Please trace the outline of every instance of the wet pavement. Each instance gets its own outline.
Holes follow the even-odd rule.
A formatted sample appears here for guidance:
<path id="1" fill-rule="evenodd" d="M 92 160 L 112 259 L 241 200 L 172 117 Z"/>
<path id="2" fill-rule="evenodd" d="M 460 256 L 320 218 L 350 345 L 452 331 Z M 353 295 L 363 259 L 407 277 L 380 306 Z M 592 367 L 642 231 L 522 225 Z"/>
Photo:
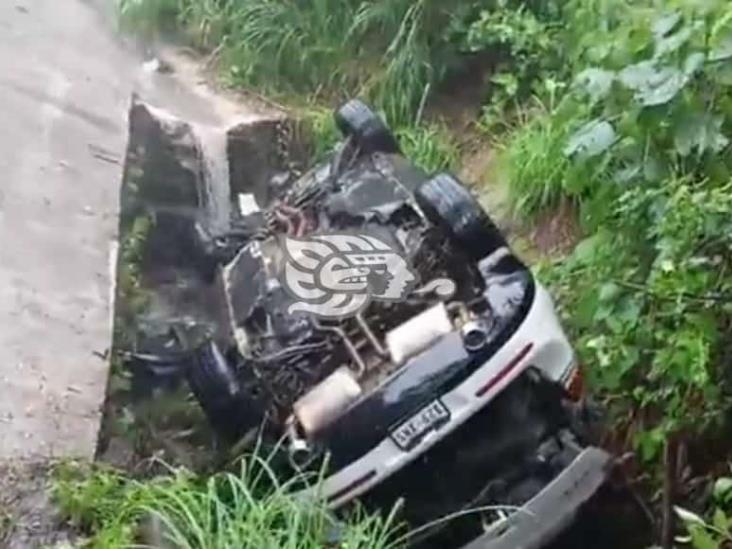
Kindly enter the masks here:
<path id="1" fill-rule="evenodd" d="M 69 455 L 92 457 L 107 378 L 108 362 L 105 358 L 111 334 L 111 285 L 110 260 L 116 235 L 118 194 L 125 134 L 124 113 L 131 89 L 127 77 L 133 65 L 113 38 L 102 30 L 101 13 L 81 1 L 19 0 L 0 4 L 0 29 L 4 42 L 0 52 L 0 83 L 3 127 L 0 136 L 0 265 L 0 458 Z"/>
<path id="2" fill-rule="evenodd" d="M 118 220 L 119 193 L 127 131 L 126 114 L 133 91 L 178 110 L 184 116 L 215 125 L 224 116 L 250 116 L 246 109 L 206 97 L 201 85 L 144 70 L 142 56 L 117 38 L 110 18 L 111 4 L 100 0 L 8 0 L 0 3 L 0 95 L 3 126 L 0 132 L 0 318 L 0 459 L 60 456 L 93 457 L 108 377 L 112 322 L 113 270 Z"/>

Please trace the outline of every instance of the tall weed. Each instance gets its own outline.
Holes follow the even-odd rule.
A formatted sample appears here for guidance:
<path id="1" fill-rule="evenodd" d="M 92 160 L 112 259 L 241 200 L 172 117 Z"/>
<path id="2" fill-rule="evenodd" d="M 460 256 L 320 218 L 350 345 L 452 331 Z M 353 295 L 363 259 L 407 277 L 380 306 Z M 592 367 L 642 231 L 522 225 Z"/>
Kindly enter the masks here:
<path id="1" fill-rule="evenodd" d="M 458 166 L 459 155 L 457 146 L 446 129 L 438 124 L 431 124 L 417 127 L 408 126 L 397 130 L 396 134 L 405 155 L 416 165 L 428 173 L 433 173 L 448 170 L 456 170 Z"/>
<path id="2" fill-rule="evenodd" d="M 359 549 L 396 549 L 393 519 L 357 513 L 344 522 L 338 521 L 321 501 L 304 501 L 294 496 L 295 490 L 305 479 L 295 478 L 285 482 L 280 481 L 267 462 L 255 457 L 243 461 L 239 473 L 220 473 L 206 479 L 198 477 L 183 469 L 172 470 L 171 474 L 143 481 L 134 480 L 116 471 L 100 467 L 91 468 L 72 463 L 65 464 L 57 468 L 54 495 L 65 517 L 89 536 L 86 546 L 101 549 L 121 549 L 141 543 L 196 549 L 260 549 L 265 547 L 295 549 L 318 549 L 329 545 Z M 152 535 L 163 539 L 150 539 Z"/>
<path id="3" fill-rule="evenodd" d="M 337 100 L 358 95 L 368 98 L 395 125 L 411 124 L 420 106 L 450 67 L 454 47 L 447 38 L 446 30 L 455 10 L 438 0 L 383 0 L 378 2 L 358 0 L 313 0 L 308 3 L 289 0 L 121 0 L 120 10 L 123 20 L 146 31 L 162 27 L 178 25 L 194 44 L 220 52 L 226 75 L 233 84 L 255 87 L 275 94 L 304 94 L 317 99 Z M 473 0 L 458 0 L 458 6 L 472 6 Z"/>
<path id="4" fill-rule="evenodd" d="M 278 92 L 317 93 L 322 89 L 352 88 L 361 79 L 357 73 L 350 74 L 348 60 L 357 54 L 359 48 L 349 38 L 349 28 L 355 15 L 355 2 L 347 0 L 316 0 L 306 3 L 283 0 L 239 2 L 231 11 L 229 23 L 230 30 L 226 43 L 224 58 L 234 82 Z"/>

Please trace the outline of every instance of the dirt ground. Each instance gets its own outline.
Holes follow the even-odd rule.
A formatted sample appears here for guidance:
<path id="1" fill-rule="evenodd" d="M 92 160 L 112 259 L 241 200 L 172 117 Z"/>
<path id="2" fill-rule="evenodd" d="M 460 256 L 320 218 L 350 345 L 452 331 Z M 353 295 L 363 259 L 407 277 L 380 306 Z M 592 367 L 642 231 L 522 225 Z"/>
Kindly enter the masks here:
<path id="1" fill-rule="evenodd" d="M 44 462 L 32 462 L 18 461 L 10 465 L 0 466 L 0 546 L 4 549 L 22 549 L 49 548 L 58 549 L 71 546 L 75 538 L 73 532 L 63 524 L 51 500 L 50 489 L 50 466 Z"/>

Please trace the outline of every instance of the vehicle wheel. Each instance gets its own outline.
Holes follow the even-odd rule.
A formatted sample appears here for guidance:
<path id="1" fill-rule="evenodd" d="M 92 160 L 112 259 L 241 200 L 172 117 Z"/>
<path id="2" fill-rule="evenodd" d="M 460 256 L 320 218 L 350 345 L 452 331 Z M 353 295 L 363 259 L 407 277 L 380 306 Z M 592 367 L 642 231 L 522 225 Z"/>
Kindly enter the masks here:
<path id="1" fill-rule="evenodd" d="M 334 114 L 336 125 L 344 136 L 353 138 L 362 151 L 368 153 L 376 152 L 391 153 L 397 154 L 401 151 L 397 140 L 384 121 L 361 100 L 353 99 L 342 106 Z"/>
<path id="2" fill-rule="evenodd" d="M 233 367 L 229 363 L 215 342 L 210 341 L 202 346 L 196 353 L 189 366 L 187 378 L 192 391 L 215 430 L 228 439 L 235 440 L 244 434 L 249 426 L 249 407 Z"/>
<path id="3" fill-rule="evenodd" d="M 430 221 L 444 228 L 452 239 L 474 260 L 481 260 L 500 248 L 507 245 L 505 238 L 468 189 L 452 175 L 445 173 L 436 176 L 420 185 L 415 193 L 416 200 Z"/>

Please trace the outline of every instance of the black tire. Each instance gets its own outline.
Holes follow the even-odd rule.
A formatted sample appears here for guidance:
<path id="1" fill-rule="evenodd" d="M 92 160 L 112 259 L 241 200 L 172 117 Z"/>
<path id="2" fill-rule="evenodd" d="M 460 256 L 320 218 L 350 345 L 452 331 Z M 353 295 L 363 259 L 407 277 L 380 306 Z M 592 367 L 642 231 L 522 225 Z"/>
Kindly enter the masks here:
<path id="1" fill-rule="evenodd" d="M 452 175 L 443 173 L 421 184 L 415 192 L 415 198 L 429 220 L 442 227 L 459 247 L 472 259 L 478 261 L 486 257 L 498 249 L 507 245 L 505 238 L 469 190 Z"/>
<path id="2" fill-rule="evenodd" d="M 334 113 L 335 122 L 344 137 L 352 138 L 364 153 L 380 152 L 391 154 L 396 154 L 400 152 L 400 148 L 396 138 L 384 121 L 361 100 L 354 99 L 347 102 Z"/>
<path id="3" fill-rule="evenodd" d="M 215 342 L 210 341 L 197 350 L 187 372 L 187 379 L 192 391 L 202 408 L 214 430 L 229 440 L 235 440 L 242 436 L 251 425 L 253 418 L 255 424 L 257 419 L 251 417 L 251 410 L 234 369 L 229 363 Z"/>

